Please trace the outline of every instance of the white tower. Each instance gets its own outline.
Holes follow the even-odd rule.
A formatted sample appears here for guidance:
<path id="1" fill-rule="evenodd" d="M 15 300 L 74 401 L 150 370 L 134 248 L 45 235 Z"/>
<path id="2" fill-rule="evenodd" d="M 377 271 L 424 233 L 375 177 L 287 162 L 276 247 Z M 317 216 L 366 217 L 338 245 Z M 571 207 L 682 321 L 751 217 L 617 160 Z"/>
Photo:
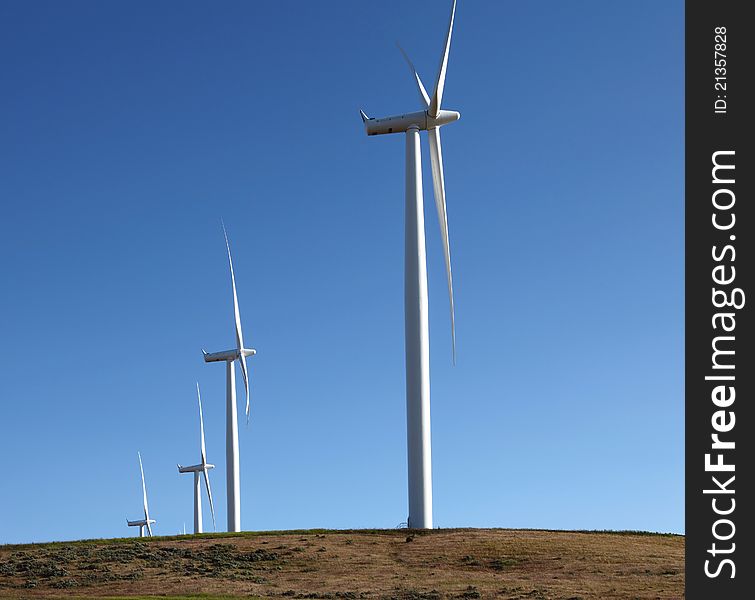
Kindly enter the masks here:
<path id="1" fill-rule="evenodd" d="M 209 479 L 209 469 L 214 468 L 214 465 L 207 463 L 201 399 L 199 384 L 197 383 L 197 392 L 199 408 L 200 428 L 200 463 L 192 466 L 184 467 L 177 465 L 179 473 L 194 473 L 194 533 L 203 533 L 202 519 L 201 488 L 200 474 L 203 474 L 203 476 L 210 504 L 213 523 L 213 528 L 215 528 L 215 519 L 214 506 Z"/>
<path id="2" fill-rule="evenodd" d="M 153 535 L 151 525 L 157 522 L 153 519 L 150 519 L 148 505 L 146 488 L 143 467 L 140 453 L 138 453 L 140 467 L 142 488 L 143 492 L 143 503 L 144 519 L 133 521 L 127 520 L 128 526 L 134 526 L 139 527 L 139 537 L 144 537 L 144 530 L 146 526 L 150 538 Z"/>
<path id="3" fill-rule="evenodd" d="M 433 96 L 429 97 L 415 68 L 404 53 L 411 70 L 425 111 L 377 119 L 369 117 L 360 110 L 367 135 L 376 135 L 406 132 L 405 271 L 405 331 L 408 485 L 409 508 L 408 523 L 409 528 L 433 528 L 430 410 L 428 296 L 423 197 L 419 131 L 428 131 L 435 200 L 442 238 L 448 286 L 451 318 L 452 354 L 455 364 L 455 335 L 453 294 L 442 156 L 439 128 L 460 118 L 459 112 L 440 109 L 444 85 L 456 4 L 454 0 L 445 44 Z"/>
<path id="4" fill-rule="evenodd" d="M 241 532 L 240 513 L 240 483 L 238 433 L 236 398 L 235 371 L 234 365 L 237 361 L 241 368 L 246 394 L 246 410 L 247 422 L 249 417 L 249 382 L 246 358 L 256 354 L 256 350 L 244 348 L 240 317 L 232 259 L 227 236 L 224 227 L 224 232 L 229 262 L 232 286 L 236 343 L 236 349 L 213 353 L 203 352 L 205 362 L 225 362 L 227 378 L 226 391 L 226 451 L 227 485 L 227 531 L 232 532 Z"/>

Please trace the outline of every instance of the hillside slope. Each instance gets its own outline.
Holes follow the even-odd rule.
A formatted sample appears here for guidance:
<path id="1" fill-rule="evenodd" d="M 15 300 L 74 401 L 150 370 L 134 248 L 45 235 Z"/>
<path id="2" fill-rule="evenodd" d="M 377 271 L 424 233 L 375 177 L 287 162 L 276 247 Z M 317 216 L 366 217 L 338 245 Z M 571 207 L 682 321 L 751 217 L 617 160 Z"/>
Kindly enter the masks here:
<path id="1" fill-rule="evenodd" d="M 447 598 L 473 599 L 478 598 L 551 600 L 674 599 L 684 598 L 684 537 L 635 533 L 565 532 L 518 530 L 459 529 L 412 532 L 405 530 L 307 531 L 182 536 L 170 538 L 107 540 L 0 547 L 0 598 L 85 598 L 171 596 L 294 598 L 432 600 Z"/>

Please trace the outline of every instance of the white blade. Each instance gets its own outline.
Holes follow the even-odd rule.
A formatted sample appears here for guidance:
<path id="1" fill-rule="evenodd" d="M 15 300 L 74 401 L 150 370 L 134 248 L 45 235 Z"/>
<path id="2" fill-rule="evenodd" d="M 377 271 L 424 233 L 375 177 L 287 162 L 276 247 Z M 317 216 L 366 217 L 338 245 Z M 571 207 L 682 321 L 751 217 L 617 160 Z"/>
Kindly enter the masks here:
<path id="1" fill-rule="evenodd" d="M 223 228 L 229 261 L 230 271 L 232 282 L 232 286 L 234 310 L 235 330 L 236 335 L 237 349 L 240 351 L 243 347 L 243 337 L 236 289 L 234 272 L 230 248 L 225 228 L 223 224 Z"/>
<path id="2" fill-rule="evenodd" d="M 247 424 L 249 423 L 250 409 L 249 384 L 248 374 L 246 361 L 246 357 L 242 354 L 240 354 L 239 359 L 240 364 L 245 387 L 246 401 L 245 412 L 247 420 Z"/>
<path id="3" fill-rule="evenodd" d="M 448 229 L 443 168 L 442 153 L 439 128 L 433 128 L 428 131 L 434 193 L 442 240 L 447 278 L 450 306 L 453 363 L 455 364 L 455 327 L 453 290 Z"/>
<path id="4" fill-rule="evenodd" d="M 225 228 L 223 224 L 224 235 L 227 247 L 232 284 L 234 308 L 235 328 L 236 333 L 237 349 L 239 352 L 239 361 L 241 366 L 242 374 L 244 381 L 246 397 L 246 407 L 247 423 L 249 416 L 249 388 L 247 367 L 245 358 L 241 352 L 244 347 L 239 308 L 238 303 L 233 266 L 229 244 Z"/>
<path id="5" fill-rule="evenodd" d="M 201 464 L 204 465 L 207 463 L 206 456 L 205 440 L 203 423 L 203 419 L 201 399 L 200 390 L 198 382 L 196 384 L 197 388 L 200 422 L 200 438 L 201 460 Z"/>
<path id="6" fill-rule="evenodd" d="M 440 110 L 446 74 L 447 65 L 456 6 L 456 0 L 453 0 L 452 8 L 447 36 L 442 56 L 435 88 L 432 99 L 429 104 L 428 113 L 431 117 L 437 117 Z"/>
<path id="7" fill-rule="evenodd" d="M 146 525 L 150 537 L 153 537 L 153 534 L 149 520 L 148 519 Z"/>
<path id="8" fill-rule="evenodd" d="M 139 461 L 140 465 L 141 479 L 143 491 L 143 506 L 145 518 L 146 521 L 149 521 L 149 517 L 147 497 L 146 487 L 143 469 L 142 461 L 139 451 L 138 453 Z"/>
<path id="9" fill-rule="evenodd" d="M 208 469 L 206 468 L 203 469 L 205 484 L 211 508 L 211 512 L 213 521 L 213 527 L 215 530 L 216 526 L 213 498 L 211 492 Z"/>
<path id="10" fill-rule="evenodd" d="M 421 100 L 423 103 L 423 108 L 426 109 L 430 106 L 430 99 L 424 86 L 412 62 L 406 53 L 401 46 L 397 43 L 398 47 L 405 59 L 408 64 L 417 85 Z"/>

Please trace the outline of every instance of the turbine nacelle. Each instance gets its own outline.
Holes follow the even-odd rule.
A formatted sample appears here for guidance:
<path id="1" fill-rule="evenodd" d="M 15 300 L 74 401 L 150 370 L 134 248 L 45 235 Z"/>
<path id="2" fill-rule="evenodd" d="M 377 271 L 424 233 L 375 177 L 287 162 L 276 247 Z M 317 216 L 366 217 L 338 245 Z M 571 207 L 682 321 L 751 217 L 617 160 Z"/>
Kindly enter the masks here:
<path id="1" fill-rule="evenodd" d="M 433 117 L 429 115 L 428 111 L 417 112 L 381 118 L 370 118 L 362 111 L 360 111 L 367 136 L 405 132 L 410 128 L 415 127 L 420 130 L 428 130 L 439 127 L 455 121 L 461 117 L 459 112 L 447 110 L 440 110 L 437 116 Z"/>
<path id="2" fill-rule="evenodd" d="M 144 520 L 131 521 L 127 519 L 127 522 L 128 526 L 138 526 L 142 527 L 153 524 L 156 524 L 156 520 L 152 519 L 146 520 L 142 519 Z"/>
<path id="3" fill-rule="evenodd" d="M 180 473 L 201 472 L 206 469 L 211 469 L 215 468 L 215 465 L 208 463 L 204 464 L 200 464 L 191 466 L 182 467 L 179 463 L 177 466 Z"/>
<path id="4" fill-rule="evenodd" d="M 225 362 L 237 360 L 242 356 L 247 357 L 256 355 L 256 349 L 249 349 L 243 348 L 240 350 L 236 349 L 212 353 L 209 353 L 203 350 L 204 362 Z"/>

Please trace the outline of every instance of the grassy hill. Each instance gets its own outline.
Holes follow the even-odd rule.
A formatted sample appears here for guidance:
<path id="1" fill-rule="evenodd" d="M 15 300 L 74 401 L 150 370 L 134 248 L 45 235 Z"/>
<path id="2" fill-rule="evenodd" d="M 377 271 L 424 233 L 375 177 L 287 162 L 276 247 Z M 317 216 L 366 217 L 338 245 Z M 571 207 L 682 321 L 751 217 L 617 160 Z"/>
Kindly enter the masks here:
<path id="1" fill-rule="evenodd" d="M 581 532 L 487 529 L 457 529 L 424 531 L 382 530 L 326 531 L 317 530 L 166 537 L 147 539 L 92 540 L 79 542 L 0 546 L 0 598 L 250 598 L 358 600 L 363 599 L 430 600 L 483 598 L 533 600 L 683 599 L 684 595 L 684 536 L 629 532 Z"/>

